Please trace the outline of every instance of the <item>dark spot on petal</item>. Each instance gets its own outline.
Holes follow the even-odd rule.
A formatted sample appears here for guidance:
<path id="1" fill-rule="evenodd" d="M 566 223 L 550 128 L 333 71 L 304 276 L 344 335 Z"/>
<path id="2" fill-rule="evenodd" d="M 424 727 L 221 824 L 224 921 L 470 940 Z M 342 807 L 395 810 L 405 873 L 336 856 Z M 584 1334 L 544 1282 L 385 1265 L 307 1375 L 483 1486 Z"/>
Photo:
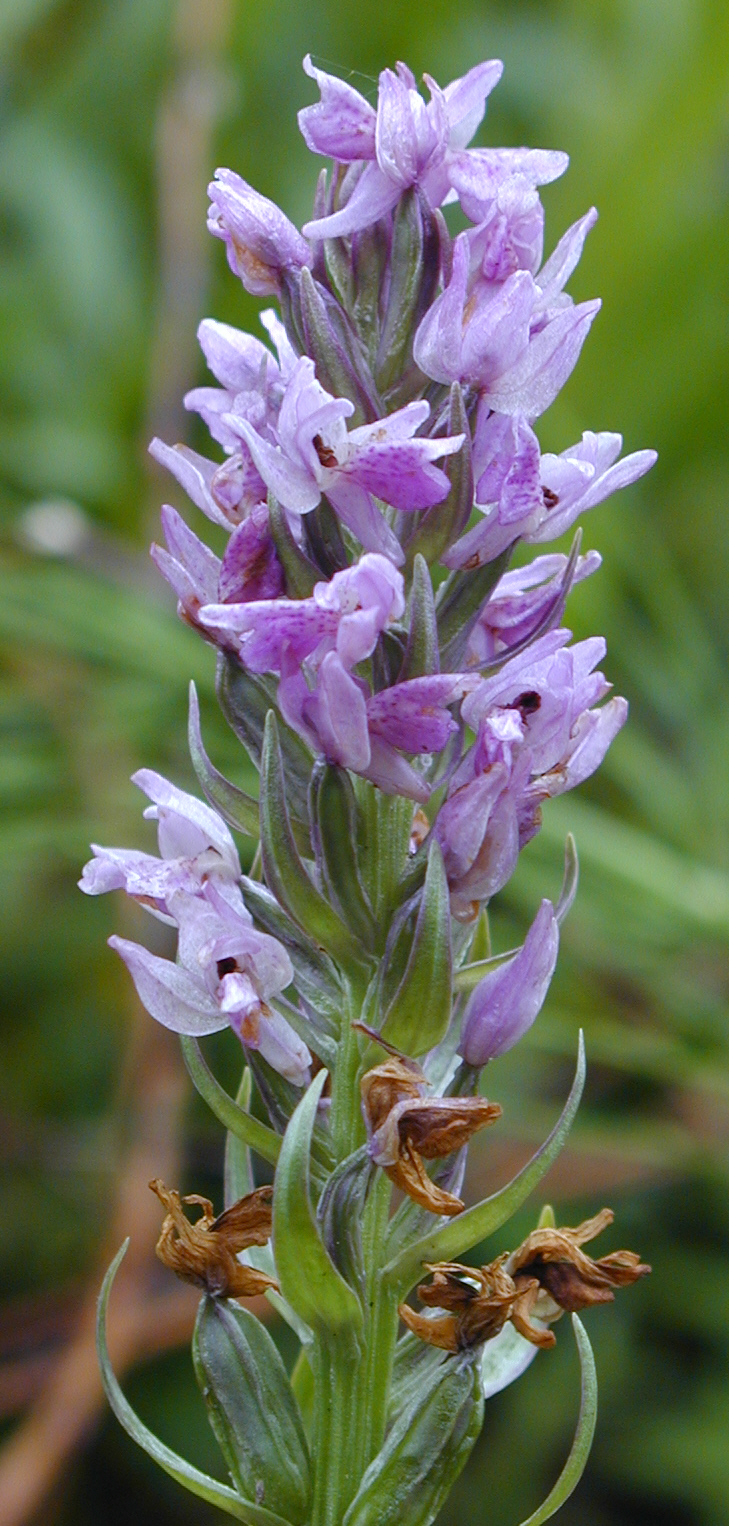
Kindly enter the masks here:
<path id="1" fill-rule="evenodd" d="M 526 721 L 527 717 L 537 712 L 541 706 L 541 697 L 537 691 L 526 691 L 513 701 L 513 708 L 518 709 L 522 717 L 522 720 Z"/>
<path id="2" fill-rule="evenodd" d="M 225 976 L 238 970 L 236 959 L 230 956 L 217 961 L 217 972 L 220 980 Z"/>
<path id="3" fill-rule="evenodd" d="M 549 510 L 553 509 L 559 504 L 559 496 L 547 487 L 543 487 L 542 491 L 543 501 L 546 509 Z"/>
<path id="4" fill-rule="evenodd" d="M 313 439 L 313 445 L 321 465 L 327 468 L 336 468 L 339 464 L 336 456 L 331 447 L 327 446 L 320 435 L 316 435 Z"/>

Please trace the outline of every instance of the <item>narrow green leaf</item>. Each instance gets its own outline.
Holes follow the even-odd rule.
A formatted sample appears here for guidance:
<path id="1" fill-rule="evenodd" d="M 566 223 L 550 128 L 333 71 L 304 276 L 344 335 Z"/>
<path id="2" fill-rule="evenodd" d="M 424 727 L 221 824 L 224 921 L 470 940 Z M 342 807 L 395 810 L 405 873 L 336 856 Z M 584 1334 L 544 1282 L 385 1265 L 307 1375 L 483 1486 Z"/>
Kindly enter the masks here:
<path id="1" fill-rule="evenodd" d="M 320 571 L 302 551 L 295 540 L 285 515 L 278 501 L 270 491 L 268 497 L 269 520 L 271 532 L 278 557 L 283 567 L 286 581 L 286 592 L 289 597 L 306 598 L 311 595 L 316 582 L 320 581 L 322 575 Z"/>
<path id="2" fill-rule="evenodd" d="M 456 381 L 451 388 L 448 435 L 466 434 L 462 448 L 442 464 L 451 485 L 446 499 L 420 516 L 419 522 L 405 548 L 407 564 L 411 564 L 416 554 L 420 552 L 430 565 L 438 561 L 447 547 L 453 544 L 465 530 L 473 507 L 474 491 L 470 425 L 460 385 Z"/>
<path id="3" fill-rule="evenodd" d="M 409 189 L 401 197 L 393 220 L 391 278 L 375 372 L 376 382 L 381 392 L 387 391 L 400 376 L 411 354 L 414 315 L 419 305 L 419 298 L 424 272 L 424 235 L 423 216 L 417 190 Z"/>
<path id="4" fill-rule="evenodd" d="M 245 1145 L 255 1150 L 261 1157 L 273 1164 L 278 1160 L 282 1142 L 276 1133 L 240 1107 L 219 1083 L 206 1063 L 197 1040 L 190 1035 L 180 1035 L 184 1063 L 196 1088 L 220 1122 Z"/>
<path id="5" fill-rule="evenodd" d="M 441 585 L 437 606 L 441 667 L 444 672 L 458 671 L 461 666 L 469 637 L 484 603 L 500 578 L 507 569 L 513 548 L 509 546 L 497 559 L 471 571 L 456 571 Z"/>
<path id="6" fill-rule="evenodd" d="M 216 675 L 216 693 L 222 712 L 235 734 L 244 745 L 256 768 L 260 770 L 266 717 L 275 702 L 276 686 L 269 676 L 248 673 L 230 653 L 219 653 Z M 289 807 L 296 820 L 305 824 L 308 820 L 308 788 L 313 758 L 301 738 L 289 727 L 282 723 L 279 727 L 279 741 L 286 770 Z"/>
<path id="7" fill-rule="evenodd" d="M 571 1090 L 560 1118 L 545 1142 L 516 1176 L 501 1190 L 431 1232 L 403 1251 L 384 1270 L 384 1275 L 398 1284 L 404 1294 L 418 1280 L 425 1262 L 452 1261 L 494 1232 L 514 1214 L 534 1189 L 561 1151 L 573 1122 L 581 1099 L 585 1077 L 585 1056 L 583 1035 L 580 1030 L 576 1071 Z"/>
<path id="8" fill-rule="evenodd" d="M 469 992 L 473 990 L 487 972 L 493 969 L 519 952 L 522 944 L 506 951 L 496 954 L 475 962 L 464 965 L 454 975 L 454 989 L 460 992 Z"/>
<path id="9" fill-rule="evenodd" d="M 376 931 L 375 922 L 361 882 L 356 856 L 357 828 L 357 803 L 347 771 L 326 762 L 317 772 L 312 791 L 313 797 L 317 856 L 325 883 L 345 922 L 367 949 L 373 947 Z"/>
<path id="10" fill-rule="evenodd" d="M 422 554 L 418 553 L 414 557 L 410 617 L 410 629 L 402 667 L 398 675 L 398 682 L 403 682 L 419 676 L 439 672 L 438 631 L 432 582 L 427 562 Z"/>
<path id="11" fill-rule="evenodd" d="M 127 1401 L 111 1367 L 106 1336 L 106 1317 L 109 1298 L 114 1279 L 129 1244 L 127 1239 L 112 1262 L 105 1276 L 99 1297 L 97 1325 L 97 1348 L 103 1386 L 110 1405 L 120 1423 L 133 1440 L 168 1474 L 190 1492 L 249 1526 L 286 1526 L 279 1516 L 243 1498 L 235 1491 L 198 1470 L 160 1441 L 141 1421 Z"/>
<path id="12" fill-rule="evenodd" d="M 266 720 L 261 761 L 260 812 L 261 847 L 264 872 L 269 888 L 276 898 L 305 932 L 336 958 L 352 959 L 358 957 L 359 949 L 349 930 L 314 885 L 301 858 L 292 832 L 287 803 L 287 790 L 275 713 L 270 710 Z"/>
<path id="13" fill-rule="evenodd" d="M 342 319 L 346 323 L 345 315 L 330 296 L 328 302 L 322 289 L 315 281 L 308 269 L 303 267 L 300 277 L 300 297 L 302 318 L 306 343 L 306 351 L 315 361 L 317 378 L 325 388 L 335 396 L 348 398 L 355 404 L 355 411 L 351 418 L 351 427 L 360 426 L 378 416 L 372 387 L 366 387 L 362 374 L 363 357 L 358 357 L 359 365 L 355 361 L 354 347 L 357 341 L 353 332 L 345 334 L 342 330 Z"/>
<path id="14" fill-rule="evenodd" d="M 349 1331 L 356 1336 L 363 1324 L 361 1306 L 355 1294 L 335 1267 L 320 1236 L 310 1198 L 310 1148 L 317 1108 L 328 1073 L 323 1070 L 318 1073 L 291 1117 L 284 1138 L 275 1176 L 273 1211 L 273 1240 L 275 1260 L 282 1293 L 292 1307 L 309 1326 L 325 1333 L 344 1335 Z"/>
<path id="15" fill-rule="evenodd" d="M 367 1468 L 355 1497 L 345 1515 L 343 1526 L 402 1526 L 430 1526 L 463 1468 L 482 1427 L 484 1405 L 478 1361 L 467 1366 L 447 1357 L 434 1367 L 423 1371 L 419 1390 L 394 1420 L 379 1454 Z"/>
<path id="16" fill-rule="evenodd" d="M 448 1028 L 451 1016 L 452 970 L 452 953 L 449 891 L 441 850 L 434 837 L 428 851 L 428 865 L 412 942 L 405 970 L 397 990 L 385 1013 L 381 1031 L 387 1041 L 413 1057 L 427 1052 L 441 1042 Z"/>
<path id="17" fill-rule="evenodd" d="M 258 924 L 272 936 L 285 943 L 295 970 L 296 986 L 300 993 L 317 1012 L 328 1037 L 339 1038 L 343 998 L 341 981 L 336 967 L 324 952 L 314 945 L 281 907 L 265 886 L 243 875 L 241 881 L 245 902 Z"/>
<path id="18" fill-rule="evenodd" d="M 564 876 L 559 898 L 555 911 L 556 918 L 560 926 L 570 910 L 577 892 L 579 876 L 579 864 L 575 840 L 571 832 L 566 836 L 565 847 Z"/>
<path id="19" fill-rule="evenodd" d="M 252 1191 L 255 1185 L 249 1147 L 239 1136 L 228 1129 L 226 1133 L 224 1164 L 224 1199 L 226 1208 L 237 1202 Z M 252 1090 L 252 1079 L 249 1067 L 244 1065 L 240 1085 L 234 1102 L 247 1116 L 249 1108 Z"/>
<path id="20" fill-rule="evenodd" d="M 540 1526 L 556 1513 L 573 1492 L 582 1477 L 591 1448 L 595 1429 L 597 1414 L 597 1380 L 593 1352 L 585 1329 L 577 1315 L 572 1313 L 572 1323 L 581 1365 L 581 1400 L 577 1426 L 571 1450 L 564 1467 L 554 1487 L 539 1509 L 522 1522 L 520 1526 Z"/>
<path id="21" fill-rule="evenodd" d="M 230 826 L 257 840 L 259 827 L 259 817 L 258 802 L 225 778 L 211 762 L 204 747 L 201 734 L 199 706 L 195 684 L 191 680 L 189 688 L 189 706 L 188 739 L 190 755 L 199 782 L 211 804 L 217 809 Z"/>
<path id="22" fill-rule="evenodd" d="M 351 313 L 355 295 L 355 290 L 351 260 L 345 241 L 340 238 L 331 238 L 323 240 L 323 252 L 326 271 L 335 294 L 347 311 Z"/>

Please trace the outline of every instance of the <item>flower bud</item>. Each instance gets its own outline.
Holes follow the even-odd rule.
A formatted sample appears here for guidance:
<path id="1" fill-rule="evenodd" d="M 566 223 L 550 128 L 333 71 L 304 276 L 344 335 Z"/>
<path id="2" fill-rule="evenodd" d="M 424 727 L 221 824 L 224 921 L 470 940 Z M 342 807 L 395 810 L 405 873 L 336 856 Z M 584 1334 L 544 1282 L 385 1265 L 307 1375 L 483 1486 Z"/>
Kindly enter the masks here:
<path id="1" fill-rule="evenodd" d="M 559 931 L 552 902 L 544 899 L 522 947 L 516 956 L 485 976 L 473 992 L 465 1014 L 459 1051 L 468 1064 L 479 1067 L 513 1047 L 532 1025 L 542 1007 L 556 963 L 559 943 Z"/>
<path id="2" fill-rule="evenodd" d="M 305 240 L 283 212 L 271 201 L 257 192 L 241 177 L 228 169 L 220 169 L 208 189 L 212 204 L 208 221 L 209 231 L 225 241 L 230 268 L 239 276 L 247 291 L 257 296 L 278 295 L 280 291 L 280 276 L 284 269 L 299 269 L 311 262 L 310 250 Z"/>

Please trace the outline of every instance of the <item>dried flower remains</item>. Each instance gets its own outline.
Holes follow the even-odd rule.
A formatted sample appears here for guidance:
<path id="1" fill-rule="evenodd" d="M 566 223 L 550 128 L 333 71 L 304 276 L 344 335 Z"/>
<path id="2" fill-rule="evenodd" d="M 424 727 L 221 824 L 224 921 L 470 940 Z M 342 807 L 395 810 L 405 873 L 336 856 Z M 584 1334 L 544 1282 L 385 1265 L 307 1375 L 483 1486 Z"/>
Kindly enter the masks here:
<path id="1" fill-rule="evenodd" d="M 167 1211 L 156 1248 L 158 1258 L 180 1278 L 201 1288 L 213 1297 L 226 1298 L 252 1297 L 278 1285 L 273 1277 L 237 1259 L 239 1253 L 254 1245 L 265 1245 L 271 1234 L 271 1214 L 272 1188 L 268 1186 L 258 1188 L 232 1205 L 217 1217 L 209 1200 L 194 1193 L 181 1198 L 177 1191 L 167 1188 L 159 1178 L 148 1183 Z M 203 1215 L 192 1224 L 183 1211 L 182 1203 L 201 1207 Z"/>

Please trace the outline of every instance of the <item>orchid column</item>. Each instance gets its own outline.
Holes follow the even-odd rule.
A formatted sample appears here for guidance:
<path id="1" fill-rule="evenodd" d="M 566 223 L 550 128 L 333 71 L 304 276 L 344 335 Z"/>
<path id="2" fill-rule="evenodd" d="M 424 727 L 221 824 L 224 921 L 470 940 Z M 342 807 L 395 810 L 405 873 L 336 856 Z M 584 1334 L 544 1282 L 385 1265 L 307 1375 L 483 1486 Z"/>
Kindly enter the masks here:
<path id="1" fill-rule="evenodd" d="M 161 511 L 166 547 L 151 548 L 157 567 L 177 592 L 180 614 L 217 652 L 217 691 L 224 714 L 261 776 L 257 802 L 220 774 L 205 751 L 193 687 L 188 742 L 206 804 L 145 768 L 134 775 L 158 828 L 159 854 L 97 847 L 80 884 L 89 895 L 120 888 L 178 932 L 175 963 L 112 937 L 151 1016 L 180 1035 L 189 1074 L 227 1131 L 224 1210 L 152 1182 L 166 1212 L 157 1252 L 170 1269 L 202 1290 L 192 1357 L 231 1484 L 211 1480 L 160 1443 L 131 1411 L 109 1367 L 103 1322 L 116 1260 L 101 1298 L 100 1353 L 108 1396 L 123 1425 L 183 1485 L 249 1526 L 424 1526 L 435 1517 L 479 1433 L 485 1400 L 522 1374 L 566 1310 L 572 1315 L 584 1378 L 577 1437 L 563 1474 L 530 1526 L 551 1516 L 579 1481 L 595 1421 L 594 1365 L 579 1313 L 650 1270 L 625 1250 L 594 1260 L 581 1248 L 613 1220 L 607 1208 L 576 1228 L 558 1228 L 547 1206 L 524 1243 L 480 1268 L 457 1260 L 510 1219 L 562 1148 L 585 1079 L 581 1041 L 574 1085 L 554 1132 L 520 1174 L 488 1200 L 466 1208 L 461 1192 L 468 1139 L 500 1119 L 498 1066 L 481 1076 L 538 1018 L 558 958 L 559 928 L 576 892 L 577 860 L 569 838 L 561 895 L 540 905 L 521 949 L 491 952 L 486 905 L 514 873 L 520 851 L 539 829 L 543 803 L 589 777 L 627 717 L 625 700 L 609 698 L 600 637 L 574 643 L 561 622 L 571 585 L 598 570 L 597 552 L 530 553 L 567 532 L 584 512 L 652 466 L 651 450 L 620 458 L 620 436 L 589 433 L 558 456 L 542 454 L 534 426 L 570 375 L 600 303 L 574 304 L 564 290 L 597 214 L 583 216 L 544 261 L 540 187 L 565 172 L 566 155 L 542 150 L 469 148 L 502 65 L 488 60 L 443 89 L 427 76 L 427 104 L 406 65 L 381 74 L 377 106 L 304 60 L 322 98 L 298 116 L 309 149 L 335 162 L 320 174 L 312 219 L 300 233 L 279 209 L 227 169 L 211 185 L 210 228 L 248 292 L 278 301 L 259 315 L 269 343 L 208 319 L 199 338 L 215 383 L 186 397 L 217 443 L 213 459 L 155 440 L 151 447 L 201 512 L 229 536 L 221 560 L 170 505 Z M 241 1044 L 242 1080 L 235 1100 L 209 1070 L 199 1039 L 229 1026 Z M 290 1378 L 263 1323 L 239 1301 L 262 1292 L 298 1335 L 300 1354 Z M 452 241 L 440 207 L 457 199 L 470 226 Z M 250 876 L 243 875 L 234 833 L 261 841 Z M 422 1311 L 405 1301 L 417 1284 Z"/>

